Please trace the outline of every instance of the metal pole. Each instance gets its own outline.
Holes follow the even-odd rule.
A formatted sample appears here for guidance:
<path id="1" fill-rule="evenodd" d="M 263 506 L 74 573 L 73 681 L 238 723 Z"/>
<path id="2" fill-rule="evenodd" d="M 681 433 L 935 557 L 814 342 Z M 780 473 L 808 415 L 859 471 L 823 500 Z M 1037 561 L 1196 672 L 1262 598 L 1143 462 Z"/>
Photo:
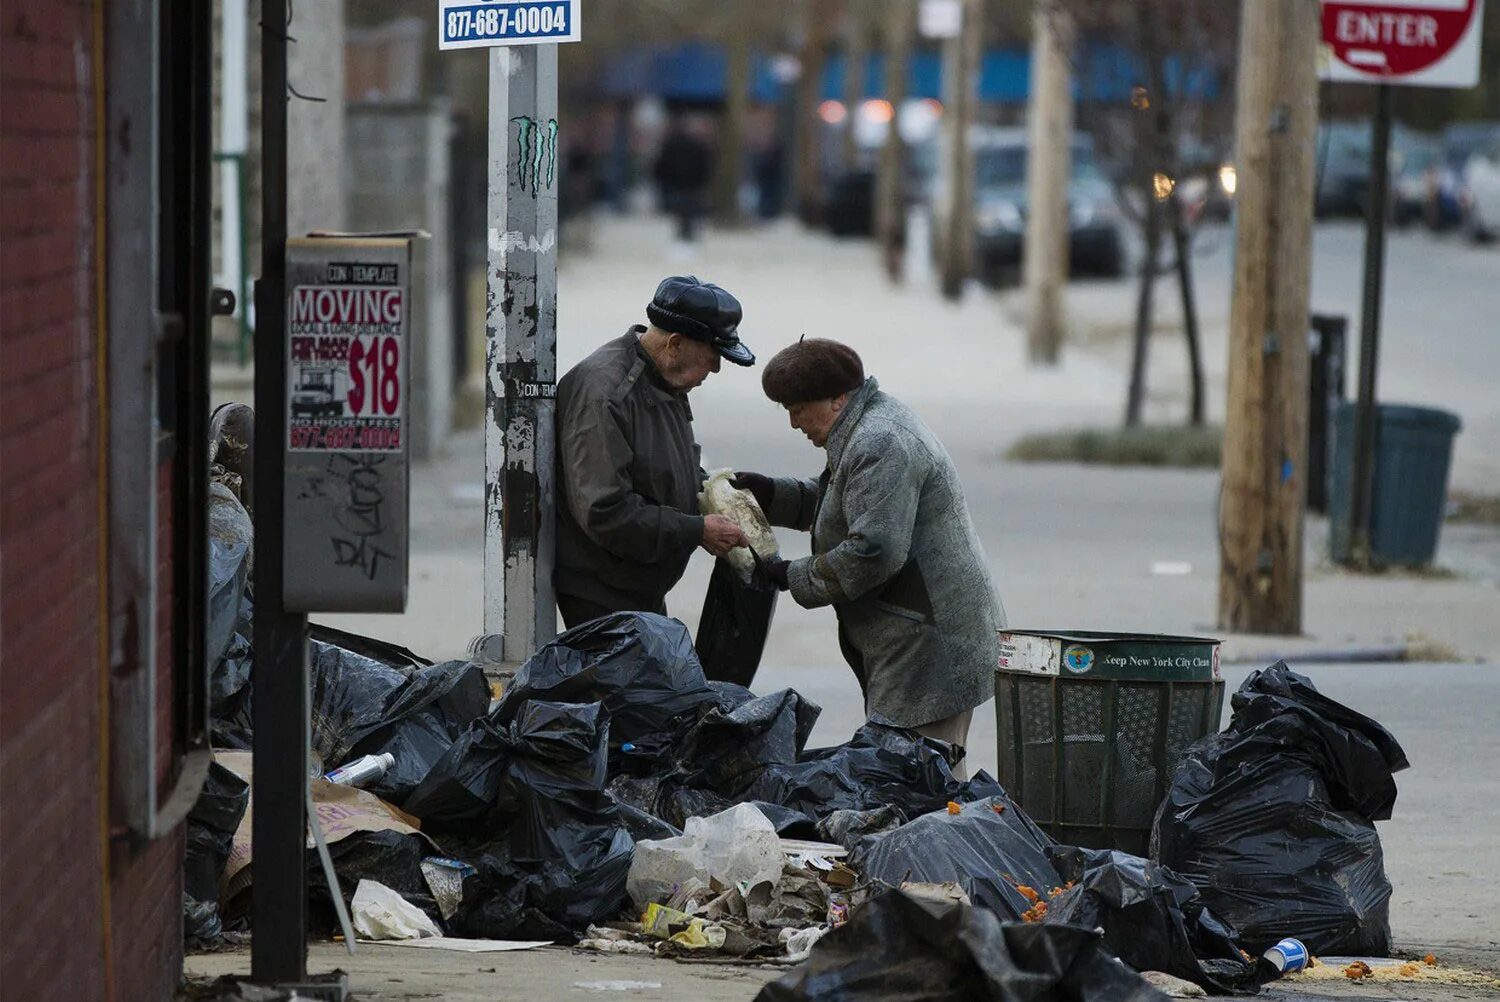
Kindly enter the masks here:
<path id="1" fill-rule="evenodd" d="M 556 265 L 559 125 L 557 119 L 557 45 L 541 45 L 491 49 L 489 90 L 488 247 L 485 602 L 485 631 L 505 637 L 499 649 L 480 652 L 488 658 L 516 665 L 556 634 L 556 614 L 552 584 L 555 527 Z"/>
<path id="2" fill-rule="evenodd" d="M 253 899 L 252 980 L 261 984 L 285 984 L 306 981 L 306 888 L 304 855 L 309 731 L 305 616 L 283 612 L 283 505 L 287 362 L 285 269 L 287 170 L 287 0 L 264 0 L 262 11 L 262 265 L 257 290 L 254 399 L 262 430 L 254 459 L 256 525 L 254 579 L 255 597 L 253 693 L 253 838 L 255 877 Z"/>
<path id="3" fill-rule="evenodd" d="M 1377 93 L 1377 108 L 1374 120 L 1370 170 L 1370 204 L 1368 208 L 1363 278 L 1361 337 L 1350 519 L 1352 561 L 1358 565 L 1368 564 L 1370 553 L 1370 527 L 1374 488 L 1377 377 L 1383 276 L 1389 154 L 1393 93 L 1390 84 L 1380 84 Z"/>

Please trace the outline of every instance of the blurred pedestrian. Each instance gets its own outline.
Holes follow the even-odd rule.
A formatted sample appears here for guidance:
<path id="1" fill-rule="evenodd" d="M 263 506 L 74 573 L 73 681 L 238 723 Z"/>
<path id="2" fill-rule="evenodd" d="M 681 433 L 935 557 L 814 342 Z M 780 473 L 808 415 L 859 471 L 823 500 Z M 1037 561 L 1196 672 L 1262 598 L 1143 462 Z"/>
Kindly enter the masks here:
<path id="1" fill-rule="evenodd" d="M 653 172 L 660 189 L 664 208 L 677 220 L 677 240 L 684 245 L 689 245 L 696 240 L 699 223 L 706 210 L 706 189 L 713 175 L 713 152 L 707 143 L 692 131 L 684 118 L 676 118 L 672 123 L 661 145 Z"/>
<path id="2" fill-rule="evenodd" d="M 761 565 L 762 576 L 806 607 L 834 606 L 842 652 L 862 684 L 866 714 L 879 714 L 900 725 L 960 746 L 966 743 L 973 710 L 991 697 L 1004 615 L 952 461 L 936 437 L 909 408 L 881 390 L 853 349 L 830 339 L 806 339 L 779 352 L 765 367 L 761 380 L 766 396 L 787 408 L 791 425 L 827 453 L 827 466 L 818 480 L 739 473 L 733 484 L 752 492 L 773 524 L 812 532 L 812 556 L 790 561 L 771 558 Z"/>
<path id="3" fill-rule="evenodd" d="M 567 628 L 619 610 L 665 613 L 665 595 L 679 581 L 695 548 L 700 546 L 716 557 L 749 542 L 736 524 L 722 515 L 698 515 L 697 494 L 704 479 L 687 394 L 721 369 L 721 358 L 748 367 L 756 358 L 737 336 L 743 308 L 728 291 L 688 275 L 663 279 L 646 311 L 650 326 L 634 325 L 578 363 L 558 381 L 556 426 L 558 463 L 557 550 L 554 580 L 558 606 Z"/>

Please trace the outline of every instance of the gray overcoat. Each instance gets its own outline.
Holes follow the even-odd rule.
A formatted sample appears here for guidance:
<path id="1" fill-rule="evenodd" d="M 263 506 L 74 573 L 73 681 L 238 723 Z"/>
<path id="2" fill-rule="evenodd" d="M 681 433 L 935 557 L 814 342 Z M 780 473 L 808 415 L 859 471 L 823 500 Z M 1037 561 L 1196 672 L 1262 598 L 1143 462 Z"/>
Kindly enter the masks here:
<path id="1" fill-rule="evenodd" d="M 908 407 L 883 392 L 872 377 L 854 393 L 832 427 L 826 446 L 827 468 L 818 480 L 776 478 L 769 520 L 774 524 L 811 532 L 813 556 L 792 561 L 787 569 L 791 595 L 803 607 L 833 606 L 838 617 L 841 646 L 864 687 L 867 713 L 879 713 L 901 726 L 915 727 L 942 720 L 980 705 L 991 697 L 1004 615 L 952 461 L 934 435 Z"/>

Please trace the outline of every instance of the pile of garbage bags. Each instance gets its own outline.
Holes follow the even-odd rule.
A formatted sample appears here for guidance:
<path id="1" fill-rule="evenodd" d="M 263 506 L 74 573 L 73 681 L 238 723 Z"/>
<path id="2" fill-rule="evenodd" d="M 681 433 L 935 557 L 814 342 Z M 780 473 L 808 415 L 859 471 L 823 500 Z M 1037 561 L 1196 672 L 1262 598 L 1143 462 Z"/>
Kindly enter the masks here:
<path id="1" fill-rule="evenodd" d="M 1298 936 L 1313 952 L 1380 953 L 1389 949 L 1388 897 L 1374 821 L 1390 816 L 1404 754 L 1385 728 L 1329 699 L 1283 664 L 1255 673 L 1234 697 L 1231 726 L 1186 751 L 1156 819 L 1153 859 L 1059 845 L 985 772 L 961 781 L 952 771 L 963 750 L 875 718 L 832 748 L 806 748 L 820 708 L 790 689 L 757 696 L 735 683 L 708 680 L 685 626 L 660 615 L 609 615 L 564 633 L 529 659 L 496 700 L 479 665 L 464 660 L 435 664 L 397 646 L 316 627 L 310 641 L 314 749 L 324 770 L 374 755 L 390 763 L 360 791 L 314 781 L 315 805 L 339 803 L 337 815 L 366 818 L 329 841 L 340 892 L 351 905 L 359 887 L 387 927 L 424 928 L 398 899 L 450 936 L 571 942 L 602 951 L 807 959 L 807 965 L 761 992 L 766 1000 L 846 997 L 878 984 L 869 997 L 901 997 L 902 984 L 951 983 L 954 998 L 1023 998 L 1025 985 L 1047 984 L 1054 998 L 1157 998 L 1133 971 L 1163 971 L 1217 993 L 1251 990 L 1278 973 L 1256 956 L 1283 937 Z M 245 921 L 249 822 L 248 755 L 240 751 L 232 770 L 216 764 L 188 824 L 188 936 L 202 943 Z M 229 642 L 215 671 L 229 698 L 214 703 L 221 733 L 249 741 L 249 698 Z M 329 903 L 334 895 L 309 849 L 309 885 Z"/>

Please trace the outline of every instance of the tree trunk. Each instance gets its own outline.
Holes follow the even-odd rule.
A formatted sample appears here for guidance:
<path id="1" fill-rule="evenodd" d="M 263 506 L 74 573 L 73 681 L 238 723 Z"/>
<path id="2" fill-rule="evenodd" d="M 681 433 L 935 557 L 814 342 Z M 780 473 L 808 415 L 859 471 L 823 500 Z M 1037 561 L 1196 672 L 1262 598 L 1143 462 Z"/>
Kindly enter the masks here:
<path id="1" fill-rule="evenodd" d="M 1170 201 L 1173 238 L 1183 317 L 1183 324 L 1190 370 L 1190 401 L 1189 424 L 1193 427 L 1201 427 L 1204 423 L 1204 380 L 1202 367 L 1198 321 L 1191 268 L 1191 240 L 1180 199 L 1174 194 Z"/>
<path id="2" fill-rule="evenodd" d="M 749 37 L 743 33 L 732 33 L 728 42 L 726 92 L 726 102 L 715 169 L 714 206 L 716 219 L 723 225 L 737 226 L 742 222 L 738 196 L 744 179 L 744 139 L 749 107 L 750 75 L 750 58 Z"/>
<path id="3" fill-rule="evenodd" d="M 1303 509 L 1306 481 L 1308 345 L 1307 341 L 1318 86 L 1315 70 L 1320 5 L 1314 0 L 1257 0 L 1242 7 L 1236 137 L 1238 184 L 1229 331 L 1229 361 L 1220 512 L 1219 629 L 1238 632 L 1295 634 L 1300 632 L 1303 591 Z"/>
<path id="4" fill-rule="evenodd" d="M 882 251 L 883 263 L 890 281 L 901 282 L 905 224 L 904 172 L 905 150 L 899 127 L 900 111 L 906 99 L 909 58 L 915 26 L 915 0 L 896 0 L 884 17 L 885 43 L 885 97 L 892 108 L 892 116 L 880 155 L 876 180 L 875 229 Z"/>
<path id="5" fill-rule="evenodd" d="M 826 45 L 829 5 L 825 0 L 807 0 L 805 8 L 805 36 L 801 59 L 801 70 L 797 85 L 795 147 L 794 191 L 798 216 L 805 225 L 816 226 L 822 221 L 824 203 L 820 166 L 821 122 L 818 116 Z"/>
<path id="6" fill-rule="evenodd" d="M 1069 241 L 1068 183 L 1071 173 L 1071 138 L 1074 118 L 1071 63 L 1075 25 L 1069 11 L 1056 0 L 1036 0 L 1034 6 L 1027 185 L 1027 214 L 1022 265 L 1028 306 L 1028 361 L 1033 365 L 1057 365 L 1064 331 L 1063 295 L 1068 277 Z"/>
<path id="7" fill-rule="evenodd" d="M 1138 427 L 1142 421 L 1146 384 L 1146 370 L 1150 336 L 1154 318 L 1154 285 L 1158 270 L 1158 261 L 1162 239 L 1161 208 L 1148 189 L 1144 238 L 1145 248 L 1141 268 L 1135 325 L 1131 370 L 1124 424 L 1128 427 Z"/>
<path id="8" fill-rule="evenodd" d="M 861 0 L 845 0 L 845 62 L 844 97 L 845 113 L 842 138 L 842 166 L 845 171 L 855 170 L 858 164 L 858 148 L 856 132 L 857 114 L 865 96 L 866 74 L 869 44 L 867 11 Z"/>
<path id="9" fill-rule="evenodd" d="M 973 117 L 978 66 L 983 36 L 982 0 L 963 0 L 962 25 L 959 37 L 948 41 L 945 53 L 944 79 L 945 101 L 944 127 L 947 131 L 948 163 L 947 196 L 943 222 L 940 286 L 943 297 L 956 300 L 961 297 L 964 285 L 971 273 L 973 238 L 973 166 L 968 133 Z"/>

